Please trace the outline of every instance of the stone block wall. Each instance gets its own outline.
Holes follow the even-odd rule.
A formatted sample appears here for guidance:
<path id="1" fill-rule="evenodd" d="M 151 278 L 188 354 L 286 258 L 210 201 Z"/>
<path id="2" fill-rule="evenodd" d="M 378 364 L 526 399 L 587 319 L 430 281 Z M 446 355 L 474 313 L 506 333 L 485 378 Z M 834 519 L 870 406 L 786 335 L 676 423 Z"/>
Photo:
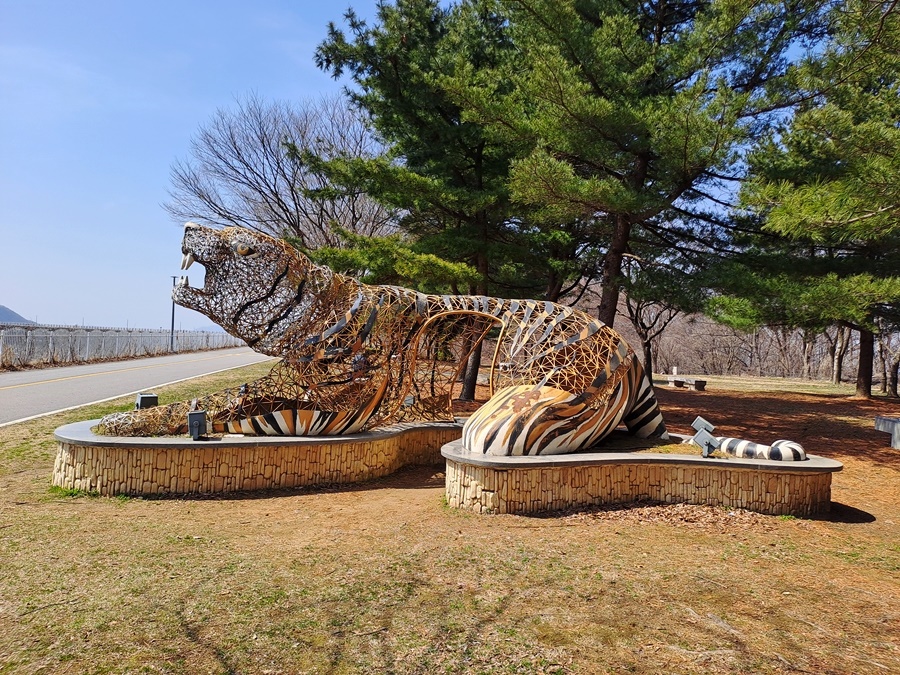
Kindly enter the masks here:
<path id="1" fill-rule="evenodd" d="M 704 466 L 673 463 L 612 463 L 557 466 L 502 468 L 476 465 L 447 457 L 446 494 L 449 505 L 482 513 L 528 514 L 583 506 L 620 503 L 641 500 L 652 500 L 670 503 L 704 504 L 749 510 L 776 515 L 810 516 L 828 512 L 830 507 L 832 475 L 830 471 L 784 471 L 716 465 Z"/>
<path id="2" fill-rule="evenodd" d="M 60 428 L 56 434 L 59 442 L 52 483 L 61 487 L 97 492 L 102 495 L 183 495 L 358 482 L 388 475 L 407 465 L 442 463 L 441 446 L 461 436 L 461 426 L 452 424 L 400 425 L 369 433 L 339 438 L 226 438 L 207 442 L 178 439 L 103 438 L 89 433 L 90 422 Z"/>
<path id="3" fill-rule="evenodd" d="M 584 506 L 647 500 L 715 505 L 767 513 L 812 516 L 830 510 L 832 472 L 841 470 L 841 463 L 811 456 L 810 461 L 784 463 L 734 459 L 702 459 L 696 456 L 616 453 L 585 453 L 552 457 L 482 457 L 465 452 L 460 445 L 461 424 L 398 425 L 347 437 L 294 438 L 282 437 L 236 437 L 198 443 L 184 438 L 114 438 L 97 436 L 90 431 L 93 421 L 64 426 L 55 432 L 59 442 L 52 484 L 111 496 L 119 494 L 141 496 L 186 495 L 361 482 L 391 474 L 405 465 L 446 463 L 446 494 L 449 505 L 482 513 L 528 514 Z"/>

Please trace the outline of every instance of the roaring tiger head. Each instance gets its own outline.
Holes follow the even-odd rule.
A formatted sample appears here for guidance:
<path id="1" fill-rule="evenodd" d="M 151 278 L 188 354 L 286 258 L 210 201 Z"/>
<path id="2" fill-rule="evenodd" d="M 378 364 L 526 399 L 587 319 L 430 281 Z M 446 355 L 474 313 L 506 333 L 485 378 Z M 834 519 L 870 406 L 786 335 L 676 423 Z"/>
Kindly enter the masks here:
<path id="1" fill-rule="evenodd" d="M 230 333 L 242 339 L 259 351 L 272 354 L 278 336 L 300 316 L 310 301 L 307 282 L 311 272 L 320 270 L 298 251 L 285 242 L 266 235 L 241 228 L 212 229 L 188 222 L 184 227 L 182 269 L 186 270 L 196 261 L 206 269 L 203 289 L 190 287 L 187 277 L 183 276 L 173 291 L 173 299 L 177 304 L 203 313 Z"/>

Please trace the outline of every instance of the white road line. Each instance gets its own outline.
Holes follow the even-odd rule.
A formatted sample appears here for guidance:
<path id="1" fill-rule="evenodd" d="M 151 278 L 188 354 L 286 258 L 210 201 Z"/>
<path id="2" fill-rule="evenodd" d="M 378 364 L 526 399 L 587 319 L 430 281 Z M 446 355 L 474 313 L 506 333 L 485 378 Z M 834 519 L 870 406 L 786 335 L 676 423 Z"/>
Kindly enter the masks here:
<path id="1" fill-rule="evenodd" d="M 98 400 L 59 409 L 3 423 L 0 423 L 0 428 L 24 422 L 59 413 L 68 411 L 87 406 L 106 402 L 140 393 L 146 392 L 149 386 L 141 389 L 121 394 Z M 218 370 L 200 374 L 160 384 L 149 385 L 154 388 L 167 386 L 204 376 L 215 374 L 263 362 L 268 359 L 229 367 Z"/>
<path id="2" fill-rule="evenodd" d="M 174 363 L 155 363 L 144 365 L 83 374 L 36 381 L 4 386 L 0 387 L 0 391 L 11 389 L 54 383 L 62 381 L 115 374 L 138 370 L 149 370 L 154 368 L 169 367 Z M 186 360 L 175 362 L 179 365 L 223 358 L 229 358 L 234 355 L 228 354 L 221 354 L 215 356 L 203 358 Z"/>

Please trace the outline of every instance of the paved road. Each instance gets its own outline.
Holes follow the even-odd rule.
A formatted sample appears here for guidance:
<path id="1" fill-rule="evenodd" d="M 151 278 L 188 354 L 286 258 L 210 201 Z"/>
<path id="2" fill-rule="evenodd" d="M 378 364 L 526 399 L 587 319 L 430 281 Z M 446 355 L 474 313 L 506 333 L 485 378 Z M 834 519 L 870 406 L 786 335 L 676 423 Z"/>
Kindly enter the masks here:
<path id="1" fill-rule="evenodd" d="M 122 396 L 145 392 L 166 384 L 263 361 L 271 358 L 244 347 L 210 352 L 194 352 L 125 361 L 0 373 L 0 427 L 29 419 Z"/>

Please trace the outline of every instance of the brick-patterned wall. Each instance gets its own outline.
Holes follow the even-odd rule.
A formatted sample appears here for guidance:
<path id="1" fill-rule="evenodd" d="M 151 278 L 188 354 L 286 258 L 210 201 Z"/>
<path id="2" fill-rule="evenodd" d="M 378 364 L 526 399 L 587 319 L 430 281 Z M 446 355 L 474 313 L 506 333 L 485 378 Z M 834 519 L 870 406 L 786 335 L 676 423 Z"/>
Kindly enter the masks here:
<path id="1" fill-rule="evenodd" d="M 749 468 L 644 463 L 638 464 L 595 464 L 524 468 L 501 468 L 464 463 L 447 457 L 446 494 L 449 505 L 482 513 L 503 513 L 524 514 L 563 509 L 575 506 L 595 505 L 643 500 L 654 500 L 671 503 L 705 504 L 747 509 L 767 514 L 785 514 L 807 516 L 828 512 L 830 505 L 832 473 L 828 472 L 772 471 Z"/>
<path id="2" fill-rule="evenodd" d="M 403 466 L 417 464 L 436 464 L 442 462 L 440 450 L 443 445 L 460 437 L 461 427 L 454 425 L 397 426 L 386 430 L 339 439 L 281 439 L 275 444 L 257 444 L 251 439 L 226 439 L 191 444 L 181 439 L 170 447 L 153 444 L 141 445 L 141 439 L 103 439 L 103 443 L 92 444 L 89 438 L 66 439 L 65 426 L 56 432 L 59 443 L 52 483 L 60 487 L 97 492 L 102 495 L 181 495 L 358 482 L 391 474 Z"/>
<path id="3" fill-rule="evenodd" d="M 442 446 L 455 447 L 458 453 L 446 452 L 446 494 L 449 505 L 482 513 L 531 513 L 589 505 L 646 500 L 718 505 L 767 513 L 806 516 L 827 512 L 830 506 L 831 471 L 840 470 L 840 464 L 831 461 L 832 469 L 804 471 L 796 462 L 784 469 L 737 464 L 738 460 L 716 464 L 678 463 L 672 455 L 660 455 L 658 461 L 645 454 L 641 463 L 614 461 L 580 463 L 576 456 L 567 456 L 559 466 L 521 466 L 540 458 L 500 458 L 517 464 L 500 468 L 465 461 L 465 454 L 458 454 L 461 426 L 449 424 L 402 425 L 343 438 L 228 438 L 207 442 L 173 439 L 104 438 L 92 435 L 89 423 L 80 423 L 57 429 L 59 443 L 52 483 L 61 487 L 97 492 L 103 495 L 183 495 L 358 482 L 388 475 L 406 465 L 440 463 Z"/>

